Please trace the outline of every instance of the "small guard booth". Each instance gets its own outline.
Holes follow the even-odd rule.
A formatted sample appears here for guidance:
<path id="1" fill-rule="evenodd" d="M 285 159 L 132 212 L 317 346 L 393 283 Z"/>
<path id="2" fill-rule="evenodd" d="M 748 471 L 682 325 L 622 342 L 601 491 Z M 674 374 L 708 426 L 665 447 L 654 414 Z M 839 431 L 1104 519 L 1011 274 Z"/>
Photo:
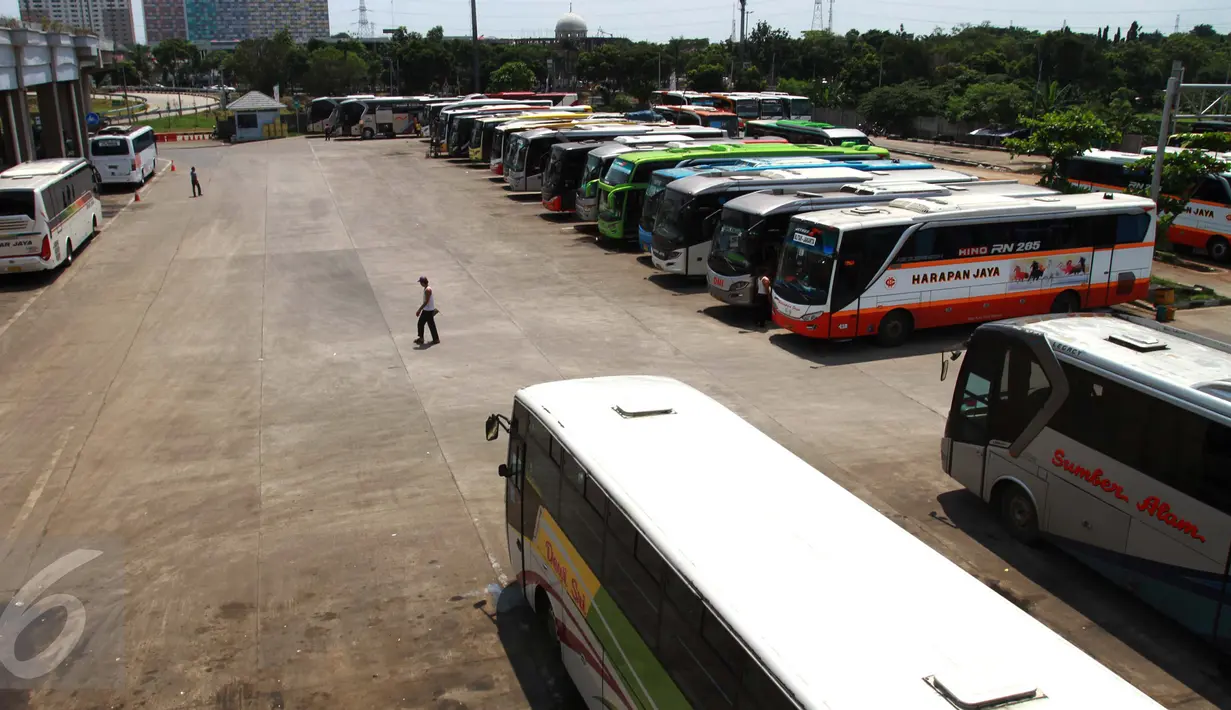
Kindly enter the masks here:
<path id="1" fill-rule="evenodd" d="M 283 107 L 281 103 L 269 96 L 258 91 L 250 91 L 226 107 L 233 115 L 235 129 L 233 141 L 240 142 L 265 139 L 270 137 L 283 135 L 280 131 L 280 113 Z"/>

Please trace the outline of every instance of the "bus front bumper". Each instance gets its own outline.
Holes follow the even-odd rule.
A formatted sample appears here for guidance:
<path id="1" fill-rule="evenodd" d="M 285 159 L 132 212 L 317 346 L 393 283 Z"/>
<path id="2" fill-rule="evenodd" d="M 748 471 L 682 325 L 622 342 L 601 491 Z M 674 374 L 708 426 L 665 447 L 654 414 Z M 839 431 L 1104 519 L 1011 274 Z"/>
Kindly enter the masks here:
<path id="1" fill-rule="evenodd" d="M 544 208 L 545 209 L 552 212 L 568 212 L 563 203 L 563 195 L 555 195 L 550 198 L 542 198 L 541 202 Z"/>
<path id="2" fill-rule="evenodd" d="M 595 221 L 597 214 L 598 198 L 584 197 L 579 195 L 576 199 L 575 213 L 580 220 L 585 221 Z"/>
<path id="3" fill-rule="evenodd" d="M 625 238 L 622 221 L 607 221 L 599 219 L 597 223 L 598 229 L 601 235 L 605 238 L 615 240 L 622 240 Z"/>
<path id="4" fill-rule="evenodd" d="M 754 297 L 755 291 L 752 287 L 752 281 L 750 276 L 724 277 L 711 272 L 706 276 L 710 295 L 716 299 L 726 304 L 746 307 L 754 305 Z"/>
<path id="5" fill-rule="evenodd" d="M 469 151 L 469 159 L 473 162 L 482 162 L 482 148 L 474 148 Z"/>
<path id="6" fill-rule="evenodd" d="M 804 336 L 818 338 L 827 338 L 829 330 L 829 314 L 825 313 L 820 314 L 812 320 L 805 321 L 789 317 L 782 314 L 775 305 L 772 316 L 773 322 L 787 330 Z"/>
<path id="7" fill-rule="evenodd" d="M 638 232 L 640 248 L 641 252 L 646 253 L 652 253 L 652 232 L 647 231 L 638 225 Z"/>

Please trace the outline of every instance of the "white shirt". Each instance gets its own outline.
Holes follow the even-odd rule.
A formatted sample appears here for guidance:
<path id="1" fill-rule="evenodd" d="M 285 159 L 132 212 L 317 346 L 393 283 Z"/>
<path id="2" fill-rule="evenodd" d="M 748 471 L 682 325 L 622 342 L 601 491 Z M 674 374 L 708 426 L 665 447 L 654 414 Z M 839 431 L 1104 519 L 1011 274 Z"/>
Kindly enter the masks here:
<path id="1" fill-rule="evenodd" d="M 423 308 L 424 311 L 435 311 L 436 309 L 434 302 L 434 292 L 429 285 L 429 287 L 425 287 L 425 292 L 427 296 L 427 301 Z"/>
<path id="2" fill-rule="evenodd" d="M 757 293 L 760 295 L 764 295 L 768 293 L 768 290 L 766 285 L 767 277 L 762 277 L 756 278 Z"/>

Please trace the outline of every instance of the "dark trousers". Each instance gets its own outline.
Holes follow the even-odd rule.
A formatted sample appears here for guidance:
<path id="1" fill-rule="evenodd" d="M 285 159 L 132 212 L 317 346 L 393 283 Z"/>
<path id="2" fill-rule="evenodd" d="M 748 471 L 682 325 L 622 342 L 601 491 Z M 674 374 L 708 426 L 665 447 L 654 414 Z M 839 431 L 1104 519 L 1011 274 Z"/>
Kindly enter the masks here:
<path id="1" fill-rule="evenodd" d="M 772 300 L 770 295 L 766 294 L 758 294 L 756 302 L 754 304 L 754 308 L 756 312 L 756 326 L 760 327 L 772 322 Z"/>
<path id="2" fill-rule="evenodd" d="M 431 333 L 433 342 L 439 342 L 439 338 L 437 328 L 434 320 L 437 313 L 435 310 L 430 311 L 426 310 L 421 312 L 418 322 L 418 336 L 419 340 L 423 340 L 424 336 L 424 331 L 425 325 L 429 328 Z"/>
<path id="3" fill-rule="evenodd" d="M 192 182 L 193 197 L 203 195 L 200 183 L 194 179 Z"/>

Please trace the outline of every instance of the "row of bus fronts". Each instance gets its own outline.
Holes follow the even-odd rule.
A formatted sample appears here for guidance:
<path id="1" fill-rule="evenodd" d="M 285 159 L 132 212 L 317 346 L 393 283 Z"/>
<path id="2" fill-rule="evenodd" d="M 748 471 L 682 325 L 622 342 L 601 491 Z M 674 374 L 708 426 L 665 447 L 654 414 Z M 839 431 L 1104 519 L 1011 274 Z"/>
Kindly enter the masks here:
<path id="1" fill-rule="evenodd" d="M 1015 486 L 1029 495 L 1038 530 L 1084 563 L 1225 651 L 1231 651 L 1231 588 L 1228 567 L 1231 556 L 1231 428 L 1119 382 L 1111 375 L 1068 365 L 1063 346 L 1037 346 L 1041 351 L 997 333 L 978 332 L 973 338 L 957 382 L 942 446 L 942 466 L 957 480 L 1013 520 L 1013 504 L 1005 494 Z M 1027 425 L 1043 410 L 1045 427 L 1031 438 Z M 1025 447 L 1014 457 L 1009 444 Z"/>

